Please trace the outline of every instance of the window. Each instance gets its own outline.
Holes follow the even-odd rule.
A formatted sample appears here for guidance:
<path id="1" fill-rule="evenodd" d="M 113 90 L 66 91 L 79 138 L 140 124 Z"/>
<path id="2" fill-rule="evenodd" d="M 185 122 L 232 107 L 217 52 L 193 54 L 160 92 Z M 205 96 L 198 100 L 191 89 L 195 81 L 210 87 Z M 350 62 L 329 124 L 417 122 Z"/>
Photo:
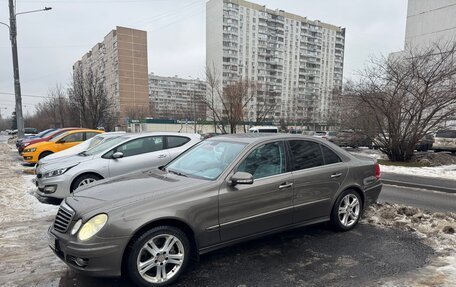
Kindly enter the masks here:
<path id="1" fill-rule="evenodd" d="M 285 155 L 283 146 L 283 142 L 275 142 L 263 145 L 257 148 L 250 153 L 238 167 L 237 171 L 247 172 L 253 175 L 253 179 L 257 179 L 278 174 L 286 172 L 285 161 Z"/>
<path id="2" fill-rule="evenodd" d="M 321 145 L 322 150 L 324 159 L 325 165 L 337 163 L 342 161 L 339 156 L 327 147 L 323 145 Z"/>
<path id="3" fill-rule="evenodd" d="M 324 164 L 323 158 L 319 144 L 314 142 L 308 141 L 301 141 L 295 140 L 297 141 L 290 141 L 290 147 L 293 158 L 293 170 L 300 170 L 320 166 Z"/>
<path id="4" fill-rule="evenodd" d="M 125 155 L 123 157 L 133 156 L 146 153 L 158 151 L 163 149 L 163 137 L 147 137 L 135 139 L 124 144 L 116 148 L 114 152 L 121 152 Z"/>
<path id="5" fill-rule="evenodd" d="M 74 133 L 67 136 L 62 139 L 62 142 L 82 142 L 83 140 L 83 133 Z"/>
<path id="6" fill-rule="evenodd" d="M 179 147 L 185 144 L 190 141 L 190 139 L 186 137 L 170 136 L 168 136 L 167 139 L 167 148 L 174 148 Z"/>

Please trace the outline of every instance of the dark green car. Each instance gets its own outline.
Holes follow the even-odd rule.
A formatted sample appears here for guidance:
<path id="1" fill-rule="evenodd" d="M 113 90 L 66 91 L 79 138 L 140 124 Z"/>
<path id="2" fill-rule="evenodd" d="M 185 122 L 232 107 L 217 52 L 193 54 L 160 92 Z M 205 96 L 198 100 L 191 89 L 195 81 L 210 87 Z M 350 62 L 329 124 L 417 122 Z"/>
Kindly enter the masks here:
<path id="1" fill-rule="evenodd" d="M 219 248 L 249 239 L 306 225 L 329 221 L 338 229 L 344 231 L 352 229 L 358 222 L 364 208 L 377 199 L 382 187 L 379 166 L 373 159 L 353 156 L 328 141 L 306 136 L 286 134 L 240 134 L 220 136 L 203 141 L 188 150 L 164 167 L 100 181 L 76 192 L 62 203 L 54 222 L 49 230 L 50 246 L 59 257 L 72 268 L 95 276 L 120 276 L 123 272 L 138 286 L 162 286 L 175 282 L 193 258 Z"/>

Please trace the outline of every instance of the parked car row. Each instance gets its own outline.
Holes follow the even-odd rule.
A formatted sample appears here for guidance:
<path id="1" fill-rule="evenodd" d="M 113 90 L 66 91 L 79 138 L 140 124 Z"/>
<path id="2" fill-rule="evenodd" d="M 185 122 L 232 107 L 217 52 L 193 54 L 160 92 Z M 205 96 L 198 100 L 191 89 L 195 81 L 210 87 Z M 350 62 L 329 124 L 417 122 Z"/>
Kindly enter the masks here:
<path id="1" fill-rule="evenodd" d="M 360 219 L 363 209 L 378 198 L 382 186 L 379 165 L 371 158 L 352 155 L 323 138 L 255 132 L 246 134 L 220 135 L 203 140 L 195 134 L 161 133 L 129 134 L 102 134 L 94 145 L 87 145 L 87 150 L 53 159 L 41 159 L 36 168 L 36 181 L 41 195 L 64 198 L 54 221 L 48 232 L 49 245 L 56 255 L 72 269 L 95 276 L 112 276 L 127 275 L 137 286 L 164 286 L 175 282 L 197 255 L 235 243 L 287 229 L 328 221 L 336 228 L 343 231 L 352 229 Z"/>
<path id="2" fill-rule="evenodd" d="M 372 139 L 362 133 L 358 133 L 352 130 L 345 130 L 337 132 L 335 131 L 302 131 L 293 129 L 288 132 L 294 134 L 303 134 L 328 140 L 342 147 L 351 147 L 355 148 L 359 147 L 378 148 L 383 145 L 388 144 L 389 136 L 387 133 L 379 134 Z M 417 151 L 427 151 L 432 149 L 436 152 L 443 151 L 448 151 L 456 153 L 456 130 L 440 130 L 435 133 L 427 134 L 414 146 Z"/>

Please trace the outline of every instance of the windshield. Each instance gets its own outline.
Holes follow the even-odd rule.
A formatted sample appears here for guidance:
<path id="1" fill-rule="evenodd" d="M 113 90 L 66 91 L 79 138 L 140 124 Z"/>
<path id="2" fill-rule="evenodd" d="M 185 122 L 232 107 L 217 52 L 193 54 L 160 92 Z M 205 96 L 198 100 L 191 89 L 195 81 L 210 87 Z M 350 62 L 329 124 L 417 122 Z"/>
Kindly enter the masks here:
<path id="1" fill-rule="evenodd" d="M 36 136 L 41 138 L 45 136 L 55 130 L 53 129 L 48 129 L 46 130 L 45 130 L 37 134 Z"/>
<path id="2" fill-rule="evenodd" d="M 90 156 L 95 155 L 107 150 L 124 141 L 130 138 L 128 137 L 109 137 L 111 138 L 107 138 L 97 145 L 91 148 L 84 152 L 80 153 L 80 155 L 85 156 Z"/>
<path id="3" fill-rule="evenodd" d="M 167 171 L 185 176 L 191 176 L 211 180 L 216 179 L 232 162 L 236 158 L 246 145 L 247 144 L 242 143 L 218 141 L 212 140 L 201 142 L 201 143 L 189 150 L 165 167 Z"/>

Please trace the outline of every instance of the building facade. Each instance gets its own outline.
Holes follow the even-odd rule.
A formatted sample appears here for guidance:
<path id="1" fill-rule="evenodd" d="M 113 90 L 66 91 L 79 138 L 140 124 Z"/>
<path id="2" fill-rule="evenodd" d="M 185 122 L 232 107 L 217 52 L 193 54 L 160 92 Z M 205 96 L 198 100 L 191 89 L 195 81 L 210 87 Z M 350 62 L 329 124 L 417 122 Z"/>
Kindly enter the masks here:
<path id="1" fill-rule="evenodd" d="M 149 76 L 149 94 L 151 110 L 151 113 L 154 118 L 179 120 L 186 121 L 202 121 L 206 119 L 206 105 L 204 101 L 206 96 L 206 85 L 205 81 L 197 79 L 184 79 L 176 77 L 165 77 L 154 75 L 152 72 Z"/>
<path id="2" fill-rule="evenodd" d="M 124 122 L 124 118 L 128 115 L 130 111 L 138 108 L 142 108 L 149 105 L 148 88 L 148 71 L 147 48 L 147 32 L 118 26 L 104 37 L 103 42 L 98 43 L 78 61 L 73 66 L 73 75 L 78 71 L 82 71 L 86 72 L 89 68 L 103 81 L 108 94 L 115 102 L 120 122 Z"/>
<path id="3" fill-rule="evenodd" d="M 456 0 L 409 0 L 408 2 L 406 26 L 405 46 L 418 47 L 425 47 L 434 43 L 445 43 L 449 41 L 456 41 Z"/>
<path id="4" fill-rule="evenodd" d="M 248 105 L 244 118 L 251 122 L 262 118 L 267 120 L 305 123 L 327 125 L 333 120 L 336 106 L 336 96 L 342 87 L 345 41 L 345 29 L 343 28 L 279 10 L 271 10 L 264 6 L 241 0 L 211 0 L 207 2 L 206 37 L 206 65 L 214 74 L 219 75 L 220 85 L 224 86 L 242 79 L 246 79 L 255 83 L 255 91 L 256 95 Z"/>

